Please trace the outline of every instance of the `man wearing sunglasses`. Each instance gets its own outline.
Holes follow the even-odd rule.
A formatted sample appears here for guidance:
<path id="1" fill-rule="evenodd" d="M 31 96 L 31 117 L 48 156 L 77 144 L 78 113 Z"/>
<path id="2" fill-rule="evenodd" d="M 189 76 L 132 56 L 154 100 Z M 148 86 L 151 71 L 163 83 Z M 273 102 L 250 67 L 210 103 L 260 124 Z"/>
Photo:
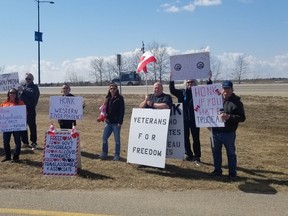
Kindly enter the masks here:
<path id="1" fill-rule="evenodd" d="M 29 127 L 30 131 L 30 138 L 32 150 L 36 149 L 37 147 L 37 135 L 36 114 L 36 106 L 37 106 L 40 94 L 38 86 L 34 84 L 34 76 L 30 73 L 26 73 L 25 77 L 25 81 L 26 83 L 22 86 L 19 87 L 20 96 L 21 100 L 25 103 L 27 110 L 27 123 Z M 27 130 L 22 132 L 21 136 L 22 144 L 23 142 L 23 147 L 29 147 L 28 134 Z"/>
<path id="2" fill-rule="evenodd" d="M 185 152 L 186 156 L 185 160 L 189 161 L 193 161 L 200 162 L 201 153 L 200 138 L 200 129 L 196 127 L 195 120 L 194 108 L 193 103 L 192 92 L 191 90 L 192 86 L 197 84 L 197 81 L 193 79 L 189 80 L 186 80 L 185 83 L 186 88 L 184 89 L 176 89 L 175 86 L 174 81 L 170 81 L 169 86 L 170 93 L 176 97 L 177 97 L 178 101 L 178 103 L 183 103 L 183 110 L 184 128 L 184 132 Z M 190 130 L 192 135 L 193 141 L 193 153 L 191 149 L 190 139 Z"/>

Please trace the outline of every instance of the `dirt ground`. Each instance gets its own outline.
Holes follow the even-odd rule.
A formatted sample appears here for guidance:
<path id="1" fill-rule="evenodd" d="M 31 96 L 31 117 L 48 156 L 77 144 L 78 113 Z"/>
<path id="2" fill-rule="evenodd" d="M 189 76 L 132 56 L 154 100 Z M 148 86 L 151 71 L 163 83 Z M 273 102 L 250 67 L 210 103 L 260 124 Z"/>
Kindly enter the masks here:
<path id="1" fill-rule="evenodd" d="M 223 148 L 224 176 L 217 178 L 210 177 L 209 173 L 213 170 L 210 143 L 207 129 L 201 129 L 202 157 L 202 162 L 199 166 L 193 162 L 182 161 L 173 159 L 167 159 L 165 169 L 149 168 L 141 168 L 137 165 L 126 163 L 130 120 L 132 108 L 136 107 L 143 100 L 143 95 L 124 95 L 126 107 L 126 111 L 121 139 L 122 144 L 121 161 L 117 162 L 112 161 L 114 144 L 112 135 L 110 139 L 109 153 L 111 154 L 107 161 L 100 161 L 99 156 L 101 152 L 101 139 L 104 124 L 95 122 L 99 113 L 98 109 L 105 95 L 88 95 L 84 97 L 86 105 L 84 112 L 84 119 L 77 124 L 77 129 L 80 134 L 82 169 L 78 171 L 78 177 L 49 177 L 41 175 L 42 167 L 44 136 L 45 132 L 49 129 L 50 121 L 48 117 L 49 103 L 49 95 L 42 95 L 37 108 L 38 142 L 40 148 L 35 151 L 23 148 L 20 157 L 22 163 L 0 163 L 0 188 L 29 189 L 46 189 L 50 190 L 57 189 L 63 190 L 68 189 L 77 189 L 90 190 L 102 188 L 124 188 L 147 189 L 180 191 L 194 189 L 202 189 L 241 190 L 249 192 L 268 193 L 275 193 L 279 191 L 288 191 L 288 173 L 287 154 L 288 140 L 287 135 L 288 123 L 288 97 L 243 96 L 242 100 L 244 104 L 247 118 L 245 122 L 240 125 L 237 131 L 237 141 L 238 171 L 239 178 L 237 182 L 230 183 L 227 178 L 227 162 L 226 155 Z M 4 157 L 4 151 L 1 143 L 0 152 L 0 157 Z M 1 95 L 1 102 L 6 95 Z M 11 140 L 12 148 L 15 144 Z M 57 128 L 57 122 L 53 122 Z"/>

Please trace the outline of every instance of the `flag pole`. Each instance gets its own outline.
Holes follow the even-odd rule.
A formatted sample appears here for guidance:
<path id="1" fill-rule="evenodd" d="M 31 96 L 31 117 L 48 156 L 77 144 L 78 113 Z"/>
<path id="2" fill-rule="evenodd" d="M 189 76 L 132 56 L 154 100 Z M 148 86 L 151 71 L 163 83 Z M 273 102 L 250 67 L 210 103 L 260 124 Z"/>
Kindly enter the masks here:
<path id="1" fill-rule="evenodd" d="M 148 85 L 147 76 L 147 72 L 145 73 L 146 83 L 146 91 L 148 95 Z"/>
<path id="2" fill-rule="evenodd" d="M 144 72 L 145 76 L 146 88 L 147 95 L 148 93 L 148 86 L 147 75 L 148 71 L 145 72 L 147 73 Z M 143 40 L 142 42 L 142 48 L 141 49 L 143 55 L 145 52 L 145 48 Z"/>

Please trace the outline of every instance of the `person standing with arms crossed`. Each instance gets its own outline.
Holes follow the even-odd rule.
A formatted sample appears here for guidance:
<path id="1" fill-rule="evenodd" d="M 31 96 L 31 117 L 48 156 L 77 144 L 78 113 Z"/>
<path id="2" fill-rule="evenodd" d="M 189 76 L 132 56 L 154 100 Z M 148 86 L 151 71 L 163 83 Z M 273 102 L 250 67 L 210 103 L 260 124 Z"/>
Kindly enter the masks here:
<path id="1" fill-rule="evenodd" d="M 214 166 L 214 171 L 210 174 L 213 176 L 222 176 L 222 143 L 225 147 L 228 160 L 229 178 L 232 182 L 237 180 L 237 162 L 235 141 L 236 139 L 236 131 L 238 127 L 239 122 L 244 122 L 246 118 L 243 104 L 240 97 L 234 94 L 233 84 L 230 80 L 225 80 L 222 84 L 223 107 L 223 111 L 220 113 L 219 118 L 225 123 L 225 127 L 213 127 L 212 130 L 212 144 L 211 142 L 213 156 Z"/>
<path id="2" fill-rule="evenodd" d="M 20 93 L 20 98 L 24 103 L 26 105 L 27 111 L 27 123 L 29 127 L 30 131 L 30 138 L 32 150 L 35 150 L 37 147 L 37 135 L 36 114 L 36 108 L 40 96 L 40 92 L 38 86 L 33 82 L 34 80 L 34 76 L 30 73 L 26 73 L 25 78 L 26 83 L 18 89 Z M 21 139 L 23 143 L 23 147 L 29 147 L 28 134 L 27 130 L 23 131 L 21 135 Z"/>
<path id="3" fill-rule="evenodd" d="M 162 83 L 158 82 L 156 82 L 153 87 L 154 91 L 154 94 L 147 94 L 145 97 L 144 101 L 140 103 L 139 107 L 142 108 L 161 109 L 171 109 L 171 108 L 173 104 L 171 95 L 163 93 L 163 87 Z"/>

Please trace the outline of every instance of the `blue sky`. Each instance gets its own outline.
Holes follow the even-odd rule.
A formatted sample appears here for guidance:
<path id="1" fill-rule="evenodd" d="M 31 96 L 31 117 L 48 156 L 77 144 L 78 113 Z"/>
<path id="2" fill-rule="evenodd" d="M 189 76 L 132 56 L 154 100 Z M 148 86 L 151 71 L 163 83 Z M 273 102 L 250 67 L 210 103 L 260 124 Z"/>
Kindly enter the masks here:
<path id="1" fill-rule="evenodd" d="M 145 1 L 135 0 L 55 0 L 55 4 L 40 3 L 41 30 L 43 34 L 43 43 L 41 43 L 41 64 L 42 68 L 41 77 L 41 82 L 67 81 L 67 71 L 72 70 L 83 73 L 83 80 L 89 80 L 89 66 L 91 58 L 98 56 L 112 58 L 118 53 L 122 54 L 132 52 L 140 48 L 142 40 L 147 44 L 154 41 L 166 44 L 172 54 L 178 54 L 190 52 L 204 48 L 208 49 L 212 55 L 220 59 L 225 70 L 222 74 L 223 78 L 231 78 L 232 61 L 237 55 L 242 53 L 248 55 L 251 62 L 251 72 L 250 77 L 288 77 L 288 45 L 287 41 L 288 35 L 288 0 L 173 0 L 149 0 Z M 34 0 L 0 0 L 0 32 L 1 36 L 0 45 L 0 67 L 5 68 L 5 73 L 17 71 L 22 75 L 29 71 L 35 74 L 35 79 L 37 84 L 37 44 L 34 40 L 34 33 L 37 29 L 37 5 Z"/>

